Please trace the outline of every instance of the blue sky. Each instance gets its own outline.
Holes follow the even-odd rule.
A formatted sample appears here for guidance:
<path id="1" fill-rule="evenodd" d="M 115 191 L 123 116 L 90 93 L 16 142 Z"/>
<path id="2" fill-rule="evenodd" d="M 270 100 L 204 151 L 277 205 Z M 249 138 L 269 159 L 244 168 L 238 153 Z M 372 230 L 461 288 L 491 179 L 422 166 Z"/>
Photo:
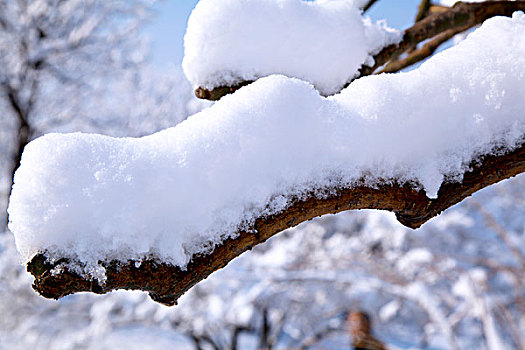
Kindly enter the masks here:
<path id="1" fill-rule="evenodd" d="M 165 66 L 171 64 L 180 64 L 183 56 L 183 39 L 188 18 L 192 10 L 195 6 L 198 0 L 163 0 L 155 6 L 156 17 L 152 21 L 147 27 L 145 32 L 150 38 L 152 46 L 151 53 L 152 62 L 158 66 Z M 399 29 L 404 29 L 410 26 L 413 22 L 420 0 L 379 0 L 370 10 L 368 14 L 375 20 L 381 19 L 385 18 L 390 26 Z"/>

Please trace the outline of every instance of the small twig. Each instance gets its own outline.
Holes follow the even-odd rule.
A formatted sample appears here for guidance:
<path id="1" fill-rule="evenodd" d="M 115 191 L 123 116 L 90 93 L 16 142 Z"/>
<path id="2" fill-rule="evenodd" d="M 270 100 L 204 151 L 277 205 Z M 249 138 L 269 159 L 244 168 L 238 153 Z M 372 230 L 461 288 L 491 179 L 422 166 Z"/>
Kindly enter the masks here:
<path id="1" fill-rule="evenodd" d="M 438 35 L 430 41 L 425 44 L 420 48 L 416 50 L 409 53 L 408 55 L 401 59 L 389 62 L 385 67 L 378 72 L 378 74 L 383 73 L 390 73 L 397 72 L 416 63 L 420 62 L 434 54 L 438 47 L 444 43 L 449 40 L 455 35 L 463 31 L 462 29 L 454 30 L 451 29 L 442 33 Z"/>
<path id="2" fill-rule="evenodd" d="M 415 18 L 415 22 L 418 22 L 428 16 L 430 7 L 431 7 L 431 1 L 429 0 L 422 0 L 419 6 L 418 7 L 418 11 Z"/>
<path id="3" fill-rule="evenodd" d="M 520 332 L 519 327 L 517 321 L 505 306 L 501 305 L 501 303 L 496 302 L 496 310 L 498 310 L 505 321 L 507 326 L 514 341 L 518 348 L 519 349 L 525 349 L 525 340 Z"/>
<path id="4" fill-rule="evenodd" d="M 425 18 L 406 30 L 400 43 L 387 46 L 374 56 L 374 66 L 362 66 L 356 78 L 372 74 L 380 67 L 408 51 L 416 45 L 424 41 L 432 38 L 448 30 L 454 30 L 458 32 L 464 31 L 482 23 L 487 19 L 496 16 L 505 16 L 510 17 L 516 11 L 520 10 L 525 11 L 525 1 L 489 1 L 478 3 L 465 3 L 461 2 L 457 3 L 451 8 L 443 12 Z"/>
<path id="5" fill-rule="evenodd" d="M 367 4 L 364 7 L 363 5 L 362 12 L 365 13 L 379 0 L 369 0 Z"/>
<path id="6" fill-rule="evenodd" d="M 299 349 L 304 350 L 306 350 L 314 345 L 318 343 L 329 335 L 335 332 L 341 332 L 341 328 L 339 327 L 328 326 L 328 327 L 314 334 L 310 337 L 308 338 L 301 344 Z"/>
<path id="7" fill-rule="evenodd" d="M 488 225 L 500 238 L 503 244 L 509 251 L 521 268 L 525 268 L 525 256 L 518 247 L 514 244 L 504 228 L 500 225 L 492 213 L 491 213 L 479 202 L 473 199 L 469 203 L 479 211 L 483 216 Z"/>

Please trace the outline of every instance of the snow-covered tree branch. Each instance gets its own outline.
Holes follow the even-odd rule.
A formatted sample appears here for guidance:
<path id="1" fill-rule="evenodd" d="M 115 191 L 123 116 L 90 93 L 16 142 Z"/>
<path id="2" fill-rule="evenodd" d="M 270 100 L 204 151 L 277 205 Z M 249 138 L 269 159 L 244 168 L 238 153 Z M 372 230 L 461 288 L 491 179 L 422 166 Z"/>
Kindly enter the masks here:
<path id="1" fill-rule="evenodd" d="M 487 1 L 482 3 L 457 2 L 452 8 L 441 7 L 435 11 L 436 6 L 430 6 L 416 18 L 420 19 L 411 27 L 405 30 L 400 41 L 384 47 L 378 52 L 373 54 L 373 59 L 369 62 L 363 63 L 358 72 L 350 68 L 355 63 L 355 58 L 333 53 L 332 62 L 336 61 L 346 65 L 351 71 L 339 71 L 338 77 L 348 82 L 343 86 L 348 86 L 349 82 L 357 78 L 372 74 L 382 67 L 381 72 L 397 72 L 421 61 L 433 54 L 438 47 L 453 36 L 480 24 L 487 19 L 494 16 L 511 16 L 514 11 L 525 11 L 525 1 Z M 235 69 L 233 79 L 223 80 L 225 84 L 218 86 L 207 86 L 207 81 L 201 87 L 202 82 L 197 80 L 195 91 L 196 96 L 203 99 L 216 100 L 250 83 L 256 78 L 272 73 L 293 74 L 290 76 L 297 76 L 296 72 L 290 73 L 284 68 L 278 66 L 268 70 L 261 69 L 255 75 L 249 76 L 245 80 L 240 73 L 236 78 Z M 209 51 L 199 51 L 194 53 L 195 59 L 204 62 L 215 59 L 215 55 L 204 57 Z M 431 38 L 435 39 L 415 52 L 411 52 L 417 45 Z M 335 93 L 341 89 L 343 85 L 339 85 L 325 93 Z M 256 42 L 257 36 L 246 39 Z M 339 35 L 334 32 L 332 36 L 339 39 Z M 319 70 L 320 61 L 314 63 Z M 317 40 L 323 40 L 321 33 Z M 408 54 L 402 60 L 398 57 Z"/>
<path id="2" fill-rule="evenodd" d="M 17 171 L 9 208 L 11 230 L 15 233 L 17 245 L 35 278 L 35 288 L 44 296 L 56 298 L 79 291 L 103 293 L 120 288 L 147 290 L 154 300 L 171 305 L 189 288 L 239 255 L 281 231 L 320 215 L 355 209 L 383 209 L 395 212 L 400 222 L 413 229 L 481 188 L 524 172 L 525 108 L 525 46 L 524 41 L 525 15 L 514 13 L 502 2 L 473 5 L 459 5 L 440 14 L 426 17 L 400 37 L 398 32 L 363 18 L 351 1 L 309 3 L 291 0 L 280 8 L 274 0 L 255 3 L 227 0 L 218 7 L 212 0 L 201 1 L 190 18 L 186 41 L 185 72 L 195 85 L 213 88 L 227 82 L 236 84 L 261 78 L 173 128 L 139 139 L 116 139 L 97 135 L 49 134 L 32 142 L 25 148 L 21 168 Z M 363 74 L 363 63 L 375 68 L 428 38 L 456 28 L 466 29 L 497 13 L 513 16 L 491 19 L 462 43 L 433 58 L 412 72 L 396 75 L 376 75 L 357 79 L 336 96 L 322 97 L 341 89 L 350 80 Z M 274 55 L 289 21 L 295 21 L 288 45 Z M 312 40 L 335 37 L 322 42 L 326 47 L 311 47 Z M 266 15 L 274 19 L 275 32 L 268 31 Z M 251 49 L 248 42 L 259 36 L 263 40 Z M 260 23 L 253 23 L 253 13 L 261 16 Z M 216 29 L 214 38 L 209 37 L 210 26 Z M 381 51 L 391 53 L 382 61 Z M 347 55 L 337 63 L 332 59 Z"/>
<path id="3" fill-rule="evenodd" d="M 184 268 L 160 262 L 156 259 L 148 259 L 141 261 L 107 261 L 102 263 L 106 274 L 103 281 L 97 281 L 76 271 L 68 265 L 72 262 L 67 259 L 60 259 L 50 262 L 45 252 L 33 257 L 27 268 L 35 277 L 34 288 L 45 297 L 58 298 L 75 292 L 88 291 L 99 293 L 105 293 L 117 289 L 138 289 L 148 291 L 154 300 L 169 305 L 175 304 L 178 298 L 196 284 L 244 252 L 282 231 L 317 216 L 348 210 L 372 208 L 390 210 L 396 212 L 398 220 L 409 227 L 416 228 L 434 216 L 482 188 L 525 171 L 525 146 L 503 156 L 489 156 L 465 174 L 462 182 L 442 184 L 436 199 L 430 199 L 423 193 L 407 186 L 383 185 L 376 188 L 361 186 L 339 190 L 325 198 L 320 199 L 313 195 L 296 201 L 284 211 L 276 215 L 264 216 L 255 219 L 253 225 L 233 234 L 233 238 L 227 239 L 215 247 L 211 253 L 195 255 Z"/>

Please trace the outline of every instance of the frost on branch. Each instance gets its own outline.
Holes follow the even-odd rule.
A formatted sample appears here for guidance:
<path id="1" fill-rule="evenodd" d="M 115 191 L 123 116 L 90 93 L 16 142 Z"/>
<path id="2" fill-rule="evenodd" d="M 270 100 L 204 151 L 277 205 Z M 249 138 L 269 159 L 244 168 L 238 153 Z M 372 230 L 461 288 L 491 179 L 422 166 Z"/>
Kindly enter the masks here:
<path id="1" fill-rule="evenodd" d="M 78 291 L 106 292 L 116 288 L 144 289 L 160 302 L 171 304 L 190 287 L 246 250 L 288 227 L 322 214 L 361 208 L 387 209 L 395 212 L 402 223 L 414 228 L 481 188 L 524 171 L 525 99 L 525 15 L 517 13 L 511 18 L 493 18 L 459 45 L 431 59 L 417 70 L 405 74 L 373 76 L 357 80 L 340 94 L 329 98 L 322 97 L 309 83 L 281 76 L 271 76 L 257 81 L 175 127 L 140 139 L 119 139 L 86 134 L 47 135 L 31 143 L 26 149 L 15 182 L 9 210 L 11 223 L 18 247 L 36 277 L 35 288 L 48 297 L 58 297 Z"/>

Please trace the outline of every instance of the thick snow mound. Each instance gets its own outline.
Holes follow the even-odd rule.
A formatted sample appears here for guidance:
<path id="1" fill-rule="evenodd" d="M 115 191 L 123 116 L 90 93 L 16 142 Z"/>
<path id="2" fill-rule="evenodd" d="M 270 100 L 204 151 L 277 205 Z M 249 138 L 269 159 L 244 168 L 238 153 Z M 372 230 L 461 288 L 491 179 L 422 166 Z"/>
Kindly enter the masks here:
<path id="1" fill-rule="evenodd" d="M 364 177 L 369 185 L 377 184 L 380 179 L 419 183 L 430 196 L 435 196 L 443 178 L 459 179 L 471 161 L 480 155 L 512 148 L 522 143 L 525 128 L 525 15 L 518 13 L 511 18 L 492 18 L 459 45 L 435 56 L 416 70 L 409 73 L 373 76 L 360 79 L 335 97 L 323 98 L 309 83 L 279 75 L 263 78 L 188 119 L 177 126 L 143 138 L 116 138 L 86 134 L 48 134 L 27 145 L 15 180 L 9 208 L 11 231 L 15 234 L 17 247 L 26 260 L 42 250 L 77 259 L 94 268 L 100 259 L 138 259 L 151 255 L 183 267 L 195 253 L 206 251 L 255 217 L 285 209 L 291 196 L 300 196 L 315 189 L 349 186 Z"/>
<path id="2" fill-rule="evenodd" d="M 362 64 L 371 61 L 371 53 L 375 53 L 388 44 L 398 41 L 401 37 L 400 32 L 387 28 L 383 22 L 373 23 L 367 18 L 363 19 L 360 12 L 353 0 L 319 0 L 311 2 L 300 0 L 201 0 L 194 9 L 190 17 L 185 38 L 185 52 L 183 67 L 188 80 L 196 87 L 201 86 L 209 89 L 223 85 L 233 85 L 241 81 L 248 81 L 273 74 L 281 74 L 302 79 L 311 83 L 325 95 L 337 92 L 355 75 Z"/>

